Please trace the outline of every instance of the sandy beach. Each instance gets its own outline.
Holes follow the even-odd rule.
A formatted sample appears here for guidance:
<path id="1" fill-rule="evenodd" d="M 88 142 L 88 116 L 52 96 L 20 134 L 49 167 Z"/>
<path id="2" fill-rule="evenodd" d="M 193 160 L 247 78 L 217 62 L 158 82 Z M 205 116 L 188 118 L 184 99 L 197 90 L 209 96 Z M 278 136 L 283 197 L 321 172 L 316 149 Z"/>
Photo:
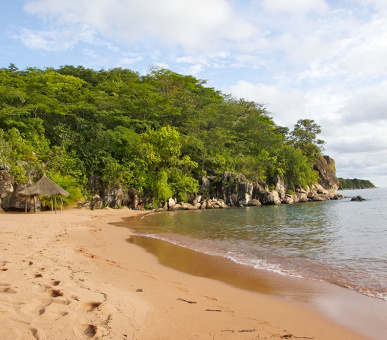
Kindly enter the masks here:
<path id="1" fill-rule="evenodd" d="M 55 214 L 48 212 L 36 214 L 10 213 L 0 213 L 0 340 L 87 339 L 319 339 L 323 340 L 366 339 L 351 330 L 335 323 L 312 309 L 285 299 L 246 290 L 212 279 L 191 275 L 160 264 L 158 258 L 140 247 L 127 241 L 131 235 L 130 229 L 116 226 L 124 218 L 145 213 L 124 208 L 118 210 L 104 209 L 98 211 L 71 209 Z"/>

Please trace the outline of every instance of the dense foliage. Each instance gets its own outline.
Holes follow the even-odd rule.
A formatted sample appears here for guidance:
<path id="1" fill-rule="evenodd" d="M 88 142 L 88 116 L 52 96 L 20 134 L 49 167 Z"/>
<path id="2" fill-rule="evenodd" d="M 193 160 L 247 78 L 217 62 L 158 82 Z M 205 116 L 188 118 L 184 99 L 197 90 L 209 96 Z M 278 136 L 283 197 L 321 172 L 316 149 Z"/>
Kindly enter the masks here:
<path id="1" fill-rule="evenodd" d="M 338 178 L 340 185 L 339 183 L 339 188 L 340 190 L 349 189 L 360 189 L 371 188 L 375 188 L 375 185 L 371 182 L 369 180 L 357 179 L 358 178 L 350 179 Z"/>
<path id="2" fill-rule="evenodd" d="M 197 193 L 200 176 L 207 174 L 217 175 L 225 171 L 244 174 L 250 179 L 271 183 L 275 175 L 281 175 L 291 188 L 296 184 L 307 185 L 315 182 L 319 178 L 311 166 L 321 152 L 322 141 L 317 139 L 320 127 L 311 120 L 298 120 L 293 133 L 275 123 L 261 104 L 233 98 L 205 85 L 205 81 L 175 73 L 169 70 L 154 68 L 144 77 L 130 70 L 118 68 L 98 71 L 82 67 L 64 66 L 57 69 L 48 68 L 44 69 L 30 68 L 20 71 L 13 64 L 8 68 L 0 68 L 0 168 L 8 168 L 15 177 L 16 182 L 24 182 L 29 177 L 39 176 L 42 163 L 47 164 L 46 171 L 49 176 L 77 186 L 84 192 L 94 193 L 103 188 L 111 188 L 118 184 L 134 188 L 157 201 L 162 201 L 171 196 L 184 199 L 187 193 Z"/>

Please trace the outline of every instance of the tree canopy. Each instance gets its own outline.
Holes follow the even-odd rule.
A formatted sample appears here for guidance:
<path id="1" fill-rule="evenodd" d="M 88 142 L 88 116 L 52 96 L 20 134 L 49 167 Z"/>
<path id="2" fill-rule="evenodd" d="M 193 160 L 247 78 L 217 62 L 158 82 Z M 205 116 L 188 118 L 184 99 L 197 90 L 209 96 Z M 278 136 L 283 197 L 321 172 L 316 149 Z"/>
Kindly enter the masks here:
<path id="1" fill-rule="evenodd" d="M 39 176 L 36 172 L 42 162 L 47 164 L 46 172 L 56 177 L 58 181 L 76 183 L 82 191 L 90 193 L 119 184 L 136 188 L 156 201 L 164 201 L 169 195 L 183 199 L 187 194 L 197 192 L 200 176 L 207 174 L 219 174 L 225 171 L 244 174 L 250 179 L 271 183 L 276 175 L 281 175 L 291 188 L 295 184 L 306 185 L 314 183 L 318 177 L 313 168 L 313 163 L 320 154 L 323 142 L 316 137 L 321 131 L 320 126 L 312 120 L 299 120 L 291 132 L 275 123 L 262 104 L 234 98 L 206 85 L 206 82 L 189 75 L 182 75 L 163 68 L 152 68 L 149 73 L 143 76 L 129 69 L 95 70 L 67 65 L 57 69 L 49 68 L 44 69 L 30 68 L 21 71 L 11 63 L 12 67 L 0 69 L 0 167 L 9 169 L 17 182 L 25 182 L 28 177 Z"/>

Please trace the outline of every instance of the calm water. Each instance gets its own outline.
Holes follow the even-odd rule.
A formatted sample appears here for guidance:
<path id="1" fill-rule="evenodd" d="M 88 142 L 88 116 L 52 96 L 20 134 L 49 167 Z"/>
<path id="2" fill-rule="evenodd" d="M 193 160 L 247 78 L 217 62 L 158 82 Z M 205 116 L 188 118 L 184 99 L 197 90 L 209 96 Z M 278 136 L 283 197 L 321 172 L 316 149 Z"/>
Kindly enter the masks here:
<path id="1" fill-rule="evenodd" d="M 135 233 L 163 240 L 201 252 L 226 257 L 238 263 L 287 275 L 331 282 L 360 292 L 366 295 L 387 300 L 387 189 L 367 189 L 363 190 L 340 191 L 342 194 L 350 197 L 361 195 L 367 201 L 359 202 L 351 202 L 349 198 L 337 201 L 317 202 L 289 205 L 238 208 L 223 210 L 211 210 L 154 214 L 146 216 L 136 228 Z"/>

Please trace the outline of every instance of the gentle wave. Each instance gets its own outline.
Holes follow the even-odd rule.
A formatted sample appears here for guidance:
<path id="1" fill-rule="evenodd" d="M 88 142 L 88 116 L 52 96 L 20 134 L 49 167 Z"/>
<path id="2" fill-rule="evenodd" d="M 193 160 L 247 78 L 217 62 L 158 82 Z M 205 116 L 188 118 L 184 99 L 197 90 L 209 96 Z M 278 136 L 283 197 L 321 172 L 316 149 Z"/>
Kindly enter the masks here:
<path id="1" fill-rule="evenodd" d="M 135 232 L 139 236 L 160 240 L 166 242 L 197 252 L 212 256 L 219 256 L 228 259 L 237 264 L 251 267 L 252 268 L 260 270 L 266 270 L 280 275 L 297 278 L 313 280 L 314 281 L 325 281 L 346 288 L 350 289 L 367 296 L 387 301 L 387 291 L 386 293 L 375 291 L 369 288 L 344 282 L 336 281 L 331 278 L 324 279 L 299 273 L 262 259 L 254 259 L 238 254 L 231 252 L 222 252 L 213 247 L 209 247 L 212 249 L 206 249 L 203 247 L 194 246 L 194 242 L 187 242 L 177 241 L 174 236 L 153 234 L 146 234 Z"/>
<path id="2" fill-rule="evenodd" d="M 274 206 L 255 208 L 239 208 L 223 210 L 177 212 L 161 214 L 154 213 L 143 216 L 138 226 L 133 226 L 136 234 L 161 240 L 205 254 L 224 257 L 238 264 L 287 276 L 328 282 L 348 288 L 365 295 L 387 301 L 387 251 L 385 245 L 387 241 L 387 226 L 385 222 L 387 217 L 387 190 L 375 189 L 371 191 L 351 192 L 351 197 L 360 194 L 368 200 L 361 202 L 350 202 L 350 199 L 317 203 L 309 203 L 290 206 Z"/>

